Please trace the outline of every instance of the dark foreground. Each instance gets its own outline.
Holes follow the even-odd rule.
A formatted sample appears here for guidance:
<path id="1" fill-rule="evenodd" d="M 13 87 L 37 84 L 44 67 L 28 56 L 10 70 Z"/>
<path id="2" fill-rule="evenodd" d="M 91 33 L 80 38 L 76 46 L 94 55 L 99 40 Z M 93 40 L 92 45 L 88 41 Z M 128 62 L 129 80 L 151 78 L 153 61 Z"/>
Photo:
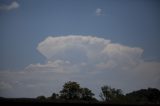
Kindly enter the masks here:
<path id="1" fill-rule="evenodd" d="M 159 106 L 160 104 L 135 104 L 137 103 L 133 104 L 114 104 L 103 102 L 97 102 L 81 101 L 52 101 L 44 100 L 40 100 L 29 98 L 0 98 L 0 106 L 28 106 L 35 105 L 33 106 L 38 105 L 42 105 L 46 106 L 47 105 L 51 106 L 58 105 L 68 105 L 66 106 L 72 105 L 76 106 L 77 105 L 98 105 L 113 106 L 129 106 L 127 105 L 132 106 L 148 106 L 146 105 L 150 106 L 154 105 Z"/>

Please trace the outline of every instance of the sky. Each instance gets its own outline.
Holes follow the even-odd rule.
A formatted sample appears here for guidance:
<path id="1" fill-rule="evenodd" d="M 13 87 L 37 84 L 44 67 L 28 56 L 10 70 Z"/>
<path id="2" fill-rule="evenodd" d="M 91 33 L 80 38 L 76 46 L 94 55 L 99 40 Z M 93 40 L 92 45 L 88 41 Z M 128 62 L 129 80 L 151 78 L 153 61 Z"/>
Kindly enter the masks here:
<path id="1" fill-rule="evenodd" d="M 82 86 L 90 88 L 96 95 L 97 98 L 100 91 L 100 87 L 106 84 L 124 90 L 124 93 L 142 88 L 153 87 L 160 88 L 160 39 L 160 0 L 0 0 L 0 81 L 0 96 L 7 97 L 35 97 L 41 95 L 49 96 L 54 92 L 58 92 L 64 83 L 71 80 L 79 82 Z"/>

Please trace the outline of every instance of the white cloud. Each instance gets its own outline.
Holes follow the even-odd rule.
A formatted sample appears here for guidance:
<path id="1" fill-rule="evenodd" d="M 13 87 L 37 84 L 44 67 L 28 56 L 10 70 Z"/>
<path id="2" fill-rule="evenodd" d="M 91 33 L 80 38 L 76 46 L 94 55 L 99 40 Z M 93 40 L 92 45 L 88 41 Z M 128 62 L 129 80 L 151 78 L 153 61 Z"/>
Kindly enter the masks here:
<path id="1" fill-rule="evenodd" d="M 12 2 L 12 3 L 8 5 L 4 4 L 0 6 L 0 10 L 12 10 L 18 8 L 19 8 L 19 3 L 15 1 Z"/>
<path id="2" fill-rule="evenodd" d="M 70 36 L 52 37 L 53 36 L 48 37 L 43 41 L 39 43 L 37 48 L 40 53 L 45 56 L 47 60 L 45 64 L 36 63 L 38 64 L 32 64 L 27 67 L 22 71 L 16 72 L 18 71 L 6 71 L 0 72 L 0 82 L 6 82 L 12 85 L 12 89 L 7 89 L 5 90 L 12 93 L 8 94 L 0 94 L 5 96 L 7 95 L 11 96 L 11 94 L 17 97 L 22 96 L 35 97 L 39 95 L 43 95 L 50 96 L 53 92 L 57 92 L 61 90 L 63 83 L 70 80 L 79 82 L 83 86 L 92 89 L 94 93 L 98 96 L 99 91 L 100 87 L 106 84 L 110 85 L 116 88 L 121 88 L 126 92 L 139 89 L 141 88 L 154 87 L 160 88 L 160 76 L 159 78 L 160 72 L 160 62 L 151 62 L 142 60 L 143 49 L 136 47 L 131 47 L 119 44 L 113 43 L 109 40 L 101 38 L 89 36 L 73 35 L 68 35 Z M 26 91 L 27 93 L 23 92 Z"/>
<path id="3" fill-rule="evenodd" d="M 39 44 L 37 48 L 41 54 L 43 54 L 47 59 L 51 61 L 59 60 L 68 61 L 72 63 L 70 64 L 75 64 L 75 63 L 79 64 L 82 63 L 86 63 L 95 66 L 95 65 L 104 64 L 104 66 L 108 66 L 107 65 L 110 64 L 109 66 L 113 66 L 116 65 L 118 67 L 125 66 L 126 64 L 130 66 L 132 66 L 138 64 L 141 60 L 141 56 L 143 52 L 143 49 L 139 48 L 128 47 L 123 45 L 111 43 L 110 40 L 106 40 L 102 38 L 100 38 L 89 36 L 77 36 L 69 35 L 71 36 L 63 37 L 49 37 L 47 38 Z"/>
<path id="4" fill-rule="evenodd" d="M 38 64 L 40 63 L 36 64 L 31 64 L 25 68 L 25 71 L 33 72 L 33 71 L 48 72 L 63 73 L 71 73 L 76 72 L 77 69 L 74 69 L 75 65 L 70 63 L 69 61 L 57 60 L 53 61 L 49 61 L 45 64 Z"/>
<path id="5" fill-rule="evenodd" d="M 103 15 L 103 10 L 101 8 L 97 8 L 95 12 L 97 16 L 99 16 Z"/>
<path id="6" fill-rule="evenodd" d="M 37 48 L 47 59 L 51 59 L 52 58 L 57 57 L 57 55 L 59 55 L 61 56 L 57 58 L 68 58 L 68 57 L 64 55 L 68 54 L 66 55 L 71 55 L 70 57 L 74 58 L 74 55 L 76 56 L 82 56 L 82 57 L 87 54 L 88 55 L 93 55 L 97 53 L 99 49 L 101 49 L 107 44 L 111 41 L 107 40 L 104 39 L 100 38 L 99 38 L 88 36 L 79 36 L 69 35 L 71 36 L 63 37 L 65 36 L 57 37 L 47 37 L 44 41 L 39 44 Z M 71 53 L 75 54 L 73 55 Z"/>

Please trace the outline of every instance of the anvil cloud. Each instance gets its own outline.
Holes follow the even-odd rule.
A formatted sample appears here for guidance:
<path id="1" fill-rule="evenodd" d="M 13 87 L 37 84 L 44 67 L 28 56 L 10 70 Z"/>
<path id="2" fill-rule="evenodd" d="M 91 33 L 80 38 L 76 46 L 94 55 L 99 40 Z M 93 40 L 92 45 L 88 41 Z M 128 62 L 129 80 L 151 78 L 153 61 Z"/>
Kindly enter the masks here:
<path id="1" fill-rule="evenodd" d="M 46 62 L 43 64 L 38 63 L 36 64 L 31 64 L 24 69 L 23 71 L 17 72 L 6 71 L 0 72 L 1 80 L 0 84 L 5 86 L 3 87 L 1 86 L 1 95 L 8 96 L 7 91 L 11 93 L 16 96 L 37 96 L 41 94 L 46 95 L 51 95 L 51 93 L 59 91 L 64 83 L 65 82 L 70 80 L 79 82 L 83 86 L 87 87 L 93 90 L 94 94 L 95 92 L 97 97 L 99 92 L 100 87 L 106 84 L 114 87 L 123 89 L 125 93 L 126 92 L 142 88 L 153 87 L 160 88 L 160 76 L 159 78 L 160 72 L 160 63 L 155 61 L 151 61 L 153 62 L 143 60 L 142 56 L 144 51 L 142 48 L 136 47 L 129 47 L 129 46 L 111 42 L 111 40 L 91 36 L 75 35 L 70 35 L 66 36 L 62 36 L 56 37 L 50 36 L 45 39 L 39 43 L 37 49 L 42 55 L 46 57 Z M 18 90 L 19 88 L 19 92 L 24 92 L 20 94 L 14 94 L 14 90 Z M 32 93 L 27 92 L 27 94 L 20 89 L 27 91 L 31 90 L 36 92 Z M 8 88 L 5 92 L 5 88 L 8 87 Z"/>

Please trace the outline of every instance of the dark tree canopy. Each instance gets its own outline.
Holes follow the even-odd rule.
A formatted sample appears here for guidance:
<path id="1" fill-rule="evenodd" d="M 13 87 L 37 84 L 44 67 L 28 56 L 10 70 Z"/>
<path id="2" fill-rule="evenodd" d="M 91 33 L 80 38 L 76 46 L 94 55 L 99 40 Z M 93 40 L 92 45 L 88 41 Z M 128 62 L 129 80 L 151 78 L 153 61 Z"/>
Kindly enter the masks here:
<path id="1" fill-rule="evenodd" d="M 102 91 L 99 96 L 100 96 L 100 98 L 104 101 L 112 101 L 117 99 L 118 98 L 119 98 L 123 96 L 122 91 L 123 90 L 119 89 L 112 88 L 109 86 L 103 86 L 102 88 L 101 86 L 101 91 Z"/>
<path id="2" fill-rule="evenodd" d="M 50 98 L 50 99 L 55 100 L 55 99 L 59 99 L 59 94 L 53 93 Z"/>
<path id="3" fill-rule="evenodd" d="M 155 88 L 142 89 L 135 91 L 129 93 L 125 95 L 123 94 L 121 89 L 116 89 L 106 85 L 101 87 L 101 92 L 99 96 L 100 96 L 103 101 L 98 101 L 95 97 L 94 99 L 94 94 L 90 89 L 81 87 L 77 82 L 71 81 L 69 81 L 64 84 L 62 89 L 58 94 L 56 93 L 52 93 L 51 97 L 39 96 L 35 99 L 29 98 L 23 98 L 9 99 L 0 97 L 0 102 L 6 100 L 4 101 L 13 100 L 34 102 L 35 101 L 39 103 L 43 103 L 47 102 L 52 103 L 89 103 L 96 103 L 115 104 L 160 104 L 160 90 Z"/>
<path id="4" fill-rule="evenodd" d="M 131 93 L 126 94 L 127 101 L 131 102 L 140 103 L 155 103 L 160 104 L 160 90 L 159 90 L 155 88 L 149 88 L 147 89 L 143 89 L 131 92 Z"/>
<path id="5" fill-rule="evenodd" d="M 60 92 L 60 97 L 61 99 L 70 100 L 87 100 L 85 101 L 95 100 L 95 98 L 93 98 L 94 95 L 90 89 L 86 88 L 82 88 L 79 86 L 81 85 L 76 82 L 68 81 L 70 82 L 66 82 L 63 86 L 63 88 Z"/>
<path id="6" fill-rule="evenodd" d="M 80 93 L 81 91 L 80 86 L 77 82 L 73 82 L 69 81 L 70 82 L 66 82 L 63 86 L 63 88 L 60 92 L 61 96 L 61 98 L 66 99 L 79 99 L 80 97 Z"/>
<path id="7" fill-rule="evenodd" d="M 82 100 L 92 100 L 94 95 L 90 89 L 86 88 L 82 88 L 81 90 L 81 94 L 82 98 L 81 96 Z"/>

